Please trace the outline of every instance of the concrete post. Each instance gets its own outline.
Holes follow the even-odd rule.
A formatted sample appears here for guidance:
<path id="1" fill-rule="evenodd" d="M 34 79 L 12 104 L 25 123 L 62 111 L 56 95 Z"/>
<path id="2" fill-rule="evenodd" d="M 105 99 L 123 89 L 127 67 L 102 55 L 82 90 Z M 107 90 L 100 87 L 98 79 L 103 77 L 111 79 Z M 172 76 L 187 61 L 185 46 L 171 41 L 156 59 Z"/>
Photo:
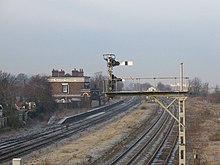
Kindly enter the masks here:
<path id="1" fill-rule="evenodd" d="M 22 158 L 14 158 L 12 161 L 12 165 L 23 165 Z"/>
<path id="2" fill-rule="evenodd" d="M 180 120 L 179 129 L 179 165 L 185 165 L 186 163 L 186 143 L 185 126 L 186 122 L 185 121 L 185 99 L 187 98 L 181 98 L 180 96 L 179 101 L 179 122 Z M 183 124 L 184 126 L 184 127 L 182 126 Z"/>
<path id="3" fill-rule="evenodd" d="M 183 63 L 181 63 L 180 66 L 180 90 L 182 93 L 183 89 Z"/>

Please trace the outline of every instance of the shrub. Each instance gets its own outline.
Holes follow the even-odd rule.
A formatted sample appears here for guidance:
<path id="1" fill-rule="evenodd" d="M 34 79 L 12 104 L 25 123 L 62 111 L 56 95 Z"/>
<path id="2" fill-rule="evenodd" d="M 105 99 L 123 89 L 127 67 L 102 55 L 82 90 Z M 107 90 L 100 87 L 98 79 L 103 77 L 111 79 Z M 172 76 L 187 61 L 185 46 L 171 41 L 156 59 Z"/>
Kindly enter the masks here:
<path id="1" fill-rule="evenodd" d="M 18 113 L 16 113 L 12 110 L 8 110 L 6 114 L 7 117 L 8 115 L 8 126 L 14 128 L 19 128 L 20 126 L 19 118 Z"/>
<path id="2" fill-rule="evenodd" d="M 209 138 L 210 140 L 215 141 L 220 141 L 220 130 L 218 130 L 213 133 L 212 134 Z"/>
<path id="3" fill-rule="evenodd" d="M 146 110 L 148 108 L 145 106 L 141 106 L 141 110 Z"/>
<path id="4" fill-rule="evenodd" d="M 34 118 L 40 117 L 38 116 L 45 111 L 43 109 L 42 107 L 38 107 L 29 111 L 28 112 L 28 116 L 33 119 Z"/>
<path id="5" fill-rule="evenodd" d="M 207 117 L 211 116 L 211 111 L 210 110 L 206 108 L 202 113 L 202 116 Z"/>

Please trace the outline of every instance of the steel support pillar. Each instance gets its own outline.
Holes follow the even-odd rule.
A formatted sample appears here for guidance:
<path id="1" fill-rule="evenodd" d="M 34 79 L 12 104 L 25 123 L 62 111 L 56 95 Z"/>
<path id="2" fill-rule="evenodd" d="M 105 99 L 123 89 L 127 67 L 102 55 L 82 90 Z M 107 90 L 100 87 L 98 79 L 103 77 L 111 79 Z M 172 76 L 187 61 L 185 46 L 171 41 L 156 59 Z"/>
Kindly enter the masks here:
<path id="1" fill-rule="evenodd" d="M 178 101 L 179 107 L 179 165 L 186 165 L 186 138 L 185 131 L 186 127 L 184 127 L 186 123 L 185 118 L 185 102 L 186 98 L 184 97 L 179 97 Z"/>

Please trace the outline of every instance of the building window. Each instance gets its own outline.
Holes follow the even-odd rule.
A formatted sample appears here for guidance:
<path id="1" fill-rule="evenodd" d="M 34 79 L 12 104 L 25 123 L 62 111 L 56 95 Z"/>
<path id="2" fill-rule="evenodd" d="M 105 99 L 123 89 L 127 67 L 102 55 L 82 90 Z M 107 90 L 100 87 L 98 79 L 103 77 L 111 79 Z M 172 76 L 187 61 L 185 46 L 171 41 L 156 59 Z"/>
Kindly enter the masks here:
<path id="1" fill-rule="evenodd" d="M 62 83 L 62 92 L 64 93 L 68 93 L 69 91 L 69 87 L 68 83 Z"/>

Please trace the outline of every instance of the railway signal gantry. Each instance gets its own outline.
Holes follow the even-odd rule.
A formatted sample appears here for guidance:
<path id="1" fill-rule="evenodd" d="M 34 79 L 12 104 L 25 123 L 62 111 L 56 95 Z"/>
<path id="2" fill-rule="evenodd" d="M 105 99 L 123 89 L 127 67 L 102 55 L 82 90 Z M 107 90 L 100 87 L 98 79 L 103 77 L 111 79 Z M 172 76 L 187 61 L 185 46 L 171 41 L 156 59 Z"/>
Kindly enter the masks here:
<path id="1" fill-rule="evenodd" d="M 124 91 L 120 91 L 114 90 L 114 84 L 117 83 L 117 79 L 115 82 L 113 75 L 113 67 L 116 66 L 120 65 L 120 62 L 116 61 L 115 59 L 115 55 L 113 54 L 104 54 L 103 56 L 104 58 L 107 62 L 108 72 L 109 74 L 107 91 L 105 91 L 105 94 L 110 97 L 119 96 L 148 96 L 154 99 L 156 103 L 157 103 L 164 109 L 178 122 L 179 126 L 179 165 L 186 165 L 186 130 L 185 132 L 186 125 L 185 114 L 186 116 L 185 109 L 185 102 L 187 98 L 188 92 L 188 88 L 184 89 L 183 87 L 185 78 L 186 80 L 190 79 L 187 77 L 183 77 L 183 63 L 180 64 L 180 74 L 179 78 L 174 77 L 176 78 L 174 79 L 179 79 L 179 89 L 176 91 Z M 179 113 L 178 119 L 169 109 L 169 108 L 174 102 L 178 102 L 178 115 Z M 161 96 L 174 98 L 173 99 L 173 101 L 167 106 L 166 106 L 157 98 Z M 153 78 L 151 79 L 155 79 L 157 78 Z"/>

